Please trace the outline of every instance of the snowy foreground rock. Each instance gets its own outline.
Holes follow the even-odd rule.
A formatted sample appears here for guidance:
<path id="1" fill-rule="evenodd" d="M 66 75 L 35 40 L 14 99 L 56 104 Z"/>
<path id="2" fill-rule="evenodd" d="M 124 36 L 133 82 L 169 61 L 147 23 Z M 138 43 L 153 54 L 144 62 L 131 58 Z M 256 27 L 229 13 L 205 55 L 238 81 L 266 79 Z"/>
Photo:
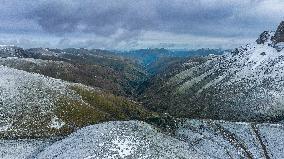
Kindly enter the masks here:
<path id="1" fill-rule="evenodd" d="M 162 134 L 146 123 L 134 121 L 130 121 L 128 122 L 111 122 L 85 127 L 61 141 L 55 143 L 37 155 L 40 158 L 112 158 L 156 158 L 160 157 L 175 158 L 198 158 L 202 157 L 199 155 L 185 142 L 179 140 Z"/>
<path id="2" fill-rule="evenodd" d="M 106 158 L 112 159 L 119 158 L 167 158 L 171 159 L 176 158 L 274 158 L 276 159 L 284 157 L 283 151 L 284 149 L 284 127 L 279 124 L 264 124 L 242 123 L 236 123 L 220 121 L 206 120 L 187 120 L 176 130 L 176 135 L 172 136 L 164 135 L 152 126 L 143 122 L 133 121 L 120 122 L 118 121 L 99 124 L 85 127 L 70 135 L 66 138 L 50 144 L 51 141 L 22 140 L 18 141 L 4 140 L 0 141 L 0 158 L 8 159 L 11 158 L 37 158 L 41 159 L 58 158 L 75 158 L 95 159 Z"/>

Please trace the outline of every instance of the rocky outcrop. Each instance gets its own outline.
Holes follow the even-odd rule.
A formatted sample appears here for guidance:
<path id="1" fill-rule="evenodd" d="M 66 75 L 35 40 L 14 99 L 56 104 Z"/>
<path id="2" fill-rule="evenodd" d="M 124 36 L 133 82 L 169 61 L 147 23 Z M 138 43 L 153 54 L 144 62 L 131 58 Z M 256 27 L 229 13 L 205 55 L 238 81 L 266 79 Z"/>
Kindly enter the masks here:
<path id="1" fill-rule="evenodd" d="M 257 44 L 263 44 L 267 43 L 277 45 L 279 43 L 284 42 L 284 21 L 282 21 L 279 25 L 276 31 L 275 32 L 273 31 L 264 31 L 264 32 L 260 34 L 259 38 L 256 40 Z"/>
<path id="2" fill-rule="evenodd" d="M 257 44 L 268 44 L 269 46 L 273 46 L 277 51 L 281 51 L 284 47 L 284 21 L 282 22 L 281 22 L 276 31 L 265 31 L 262 33 L 261 33 L 259 37 L 256 41 Z"/>
<path id="3" fill-rule="evenodd" d="M 273 39 L 273 40 L 276 44 L 282 42 L 284 42 L 284 21 L 282 21 L 278 27 L 275 33 L 275 34 L 272 39 Z"/>
<path id="4" fill-rule="evenodd" d="M 283 50 L 284 46 L 284 21 L 282 21 L 278 27 L 276 31 L 274 36 L 270 39 L 272 39 L 274 48 L 278 51 L 279 51 Z"/>
<path id="5" fill-rule="evenodd" d="M 264 31 L 264 32 L 260 34 L 259 38 L 256 40 L 257 44 L 263 44 L 270 41 L 272 36 L 274 32 Z"/>

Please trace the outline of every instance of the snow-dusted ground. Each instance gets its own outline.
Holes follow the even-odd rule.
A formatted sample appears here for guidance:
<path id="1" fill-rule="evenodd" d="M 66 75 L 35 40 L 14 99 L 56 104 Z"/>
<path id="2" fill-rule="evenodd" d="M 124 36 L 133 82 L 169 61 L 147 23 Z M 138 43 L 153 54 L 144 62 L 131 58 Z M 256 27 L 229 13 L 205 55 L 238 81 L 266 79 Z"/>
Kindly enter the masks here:
<path id="1" fill-rule="evenodd" d="M 0 91 L 1 109 L 5 111 L 6 109 L 10 111 L 1 113 L 18 113 L 23 110 L 19 110 L 23 104 L 27 107 L 32 107 L 36 105 L 43 109 L 47 107 L 52 107 L 57 96 L 61 95 L 65 95 L 67 92 L 67 85 L 63 81 L 43 76 L 43 75 L 29 73 L 24 71 L 14 69 L 2 66 L 0 66 Z"/>
<path id="2" fill-rule="evenodd" d="M 43 151 L 38 154 L 37 158 L 73 158 L 75 159 L 80 158 L 93 159 L 106 158 L 110 159 L 123 158 L 147 158 L 151 159 L 156 158 L 204 158 L 204 156 L 200 156 L 197 152 L 184 142 L 158 132 L 151 126 L 145 123 L 136 121 L 129 121 L 127 122 L 109 122 L 86 127 L 81 129 L 62 140 L 55 143 L 49 147 L 46 147 Z"/>
<path id="3" fill-rule="evenodd" d="M 56 79 L 33 73 L 29 73 L 24 71 L 13 69 L 8 67 L 0 66 L 0 135 L 13 138 L 14 137 L 29 136 L 33 134 L 40 137 L 41 133 L 47 132 L 51 129 L 59 129 L 66 124 L 54 114 L 54 110 L 56 107 L 56 103 L 58 99 L 62 97 L 66 97 L 74 99 L 80 99 L 80 96 L 70 89 L 69 87 L 71 84 L 58 79 Z M 48 133 L 41 135 L 48 135 Z"/>
<path id="4" fill-rule="evenodd" d="M 50 141 L 46 140 L 47 141 L 41 140 L 0 140 L 0 158 L 3 159 L 19 159 L 32 158 L 45 147 L 49 145 L 50 145 Z"/>
<path id="5" fill-rule="evenodd" d="M 108 122 L 85 127 L 73 133 L 64 139 L 55 142 L 38 140 L 0 140 L 0 158 L 7 159 L 22 159 L 26 158 L 33 159 L 104 159 L 131 158 L 155 159 L 160 158 L 173 159 L 177 158 L 192 159 L 203 159 L 246 158 L 266 158 L 277 159 L 284 158 L 284 126 L 280 124 L 260 124 L 240 122 L 232 122 L 208 120 L 191 120 L 184 121 L 177 130 L 175 136 L 168 136 L 161 133 L 152 126 L 143 122 L 135 121 L 120 121 Z"/>
<path id="6" fill-rule="evenodd" d="M 201 154 L 208 155 L 213 158 L 271 158 L 275 159 L 284 158 L 284 126 L 281 124 L 261 124 L 241 122 L 228 122 L 224 121 L 204 120 L 187 120 L 177 131 L 177 135 L 181 140 L 185 141 Z"/>

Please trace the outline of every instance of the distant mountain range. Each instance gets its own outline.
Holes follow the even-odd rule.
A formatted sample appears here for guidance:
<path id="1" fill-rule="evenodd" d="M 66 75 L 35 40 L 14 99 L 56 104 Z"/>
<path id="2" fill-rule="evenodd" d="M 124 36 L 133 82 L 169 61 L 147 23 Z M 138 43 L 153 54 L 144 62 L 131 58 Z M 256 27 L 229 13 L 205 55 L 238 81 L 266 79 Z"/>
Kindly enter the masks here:
<path id="1" fill-rule="evenodd" d="M 181 60 L 185 58 L 199 56 L 206 56 L 212 54 L 216 55 L 220 55 L 229 50 L 215 49 L 207 49 L 187 50 L 170 50 L 162 48 L 156 48 L 154 49 L 143 49 L 128 51 L 116 51 L 116 54 L 125 57 L 130 58 L 136 61 L 147 69 L 150 73 L 154 74 L 160 71 L 154 66 L 155 64 L 161 62 L 165 62 L 166 65 L 168 60 Z"/>

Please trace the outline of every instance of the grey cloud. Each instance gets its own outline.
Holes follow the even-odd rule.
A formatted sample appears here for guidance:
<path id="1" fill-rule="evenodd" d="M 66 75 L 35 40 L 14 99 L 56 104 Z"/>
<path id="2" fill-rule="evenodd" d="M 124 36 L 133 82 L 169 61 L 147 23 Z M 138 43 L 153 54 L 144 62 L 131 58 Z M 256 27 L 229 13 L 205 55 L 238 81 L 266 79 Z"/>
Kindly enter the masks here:
<path id="1" fill-rule="evenodd" d="M 155 0 L 151 1 L 136 1 L 132 0 L 112 1 L 108 0 L 104 1 L 97 0 L 93 1 L 88 0 L 79 2 L 77 1 L 49 1 L 42 4 L 30 11 L 27 18 L 32 18 L 47 32 L 62 34 L 83 31 L 81 32 L 94 33 L 100 35 L 110 35 L 115 33 L 119 29 L 124 29 L 128 31 L 143 31 L 147 30 L 156 31 L 164 31 L 178 33 L 193 33 L 210 34 L 213 28 L 219 27 L 231 17 L 235 14 L 233 7 L 240 7 L 241 4 L 231 5 L 235 3 L 224 5 L 218 5 L 217 1 L 212 7 L 204 2 L 206 1 L 187 1 L 183 0 L 167 1 L 159 1 Z M 219 34 L 222 30 L 220 28 Z"/>
<path id="2" fill-rule="evenodd" d="M 58 45 L 65 46 L 73 45 L 93 47 L 97 46 L 106 47 L 112 47 L 130 44 L 139 46 L 138 42 L 144 32 L 163 32 L 180 35 L 186 35 L 196 37 L 230 38 L 234 37 L 235 39 L 256 37 L 261 31 L 269 29 L 274 29 L 283 18 L 284 12 L 284 2 L 280 0 L 248 0 L 244 1 L 234 0 L 153 0 L 88 0 L 81 1 L 77 0 L 41 0 L 37 1 L 33 0 L 3 0 L 0 6 L 0 33 L 27 34 L 39 34 L 46 37 L 65 38 L 70 40 L 57 43 Z M 87 35 L 92 35 L 92 37 L 75 41 L 77 36 L 81 38 Z M 97 40 L 98 36 L 106 38 L 105 40 Z"/>

